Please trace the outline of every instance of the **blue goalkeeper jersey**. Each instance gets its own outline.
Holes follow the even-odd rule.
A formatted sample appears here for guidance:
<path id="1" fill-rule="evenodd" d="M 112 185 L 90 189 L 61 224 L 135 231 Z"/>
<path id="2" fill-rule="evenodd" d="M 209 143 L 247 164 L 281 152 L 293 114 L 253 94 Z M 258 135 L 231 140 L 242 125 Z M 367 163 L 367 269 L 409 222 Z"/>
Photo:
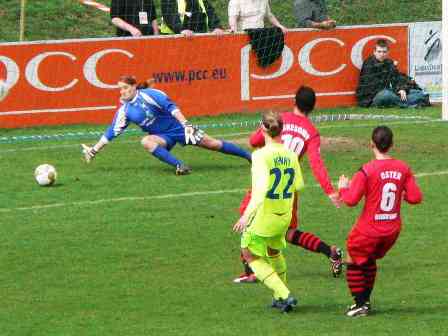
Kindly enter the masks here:
<path id="1" fill-rule="evenodd" d="M 180 110 L 169 97 L 162 91 L 155 89 L 148 88 L 148 89 L 137 90 L 137 94 L 132 100 L 124 102 L 115 115 L 112 123 L 106 131 L 104 135 L 109 141 L 121 134 L 128 126 L 131 123 L 138 125 L 143 131 L 149 134 L 164 134 L 169 133 L 183 129 L 182 125 L 172 114 Z"/>

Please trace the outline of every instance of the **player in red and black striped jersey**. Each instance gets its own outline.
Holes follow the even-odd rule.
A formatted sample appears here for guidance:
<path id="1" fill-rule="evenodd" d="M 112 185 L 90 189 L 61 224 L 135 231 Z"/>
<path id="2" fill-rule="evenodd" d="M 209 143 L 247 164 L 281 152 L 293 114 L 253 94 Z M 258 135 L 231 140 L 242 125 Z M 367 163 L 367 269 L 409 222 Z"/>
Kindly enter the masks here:
<path id="1" fill-rule="evenodd" d="M 419 204 L 422 200 L 422 194 L 409 167 L 405 162 L 395 159 L 387 154 L 393 143 L 393 133 L 387 126 L 379 126 L 373 130 L 371 145 L 375 159 L 364 165 L 353 177 L 350 182 L 343 174 L 339 180 L 339 191 L 342 201 L 349 206 L 355 206 L 365 196 L 365 202 L 363 211 L 349 234 L 347 241 L 347 279 L 348 285 L 355 302 L 346 312 L 346 316 L 367 316 L 371 308 L 370 303 L 370 296 L 374 286 L 377 269 L 376 260 L 385 256 L 395 243 L 400 233 L 401 227 L 401 219 L 400 212 L 402 199 L 411 204 Z"/>
<path id="2" fill-rule="evenodd" d="M 308 116 L 314 109 L 316 98 L 314 90 L 308 87 L 303 86 L 298 89 L 295 99 L 296 104 L 294 108 L 293 112 L 286 112 L 282 114 L 283 128 L 281 135 L 282 143 L 289 149 L 297 154 L 300 160 L 307 153 L 314 176 L 323 190 L 334 204 L 339 208 L 339 197 L 332 185 L 326 168 L 320 154 L 320 135 L 318 131 L 311 121 Z M 340 249 L 335 246 L 331 246 L 327 244 L 314 234 L 309 232 L 304 232 L 298 229 L 297 208 L 297 199 L 294 204 L 293 216 L 285 239 L 290 243 L 308 250 L 326 255 L 330 261 L 331 272 L 334 277 L 338 277 L 342 271 L 342 253 Z M 264 137 L 261 129 L 259 129 L 250 136 L 250 145 L 255 148 L 264 147 Z M 257 280 L 246 263 L 244 265 L 246 271 L 233 281 L 235 282 L 253 282 Z M 240 206 L 240 213 L 242 214 L 250 201 L 251 195 L 249 190 Z"/>

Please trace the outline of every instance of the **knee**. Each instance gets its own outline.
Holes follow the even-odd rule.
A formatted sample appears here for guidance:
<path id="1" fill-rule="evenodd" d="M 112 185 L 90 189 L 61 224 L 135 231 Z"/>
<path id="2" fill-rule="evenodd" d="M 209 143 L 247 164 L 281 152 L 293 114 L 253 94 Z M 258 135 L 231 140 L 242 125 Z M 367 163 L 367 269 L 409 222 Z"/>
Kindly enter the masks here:
<path id="1" fill-rule="evenodd" d="M 250 263 L 256 259 L 248 249 L 245 248 L 241 250 L 241 255 L 246 262 L 249 263 Z"/>
<path id="2" fill-rule="evenodd" d="M 151 152 L 153 152 L 156 148 L 158 144 L 148 135 L 148 136 L 143 137 L 141 141 L 142 146 L 147 150 Z"/>
<path id="3" fill-rule="evenodd" d="M 288 229 L 287 233 L 286 234 L 286 239 L 288 242 L 292 242 L 296 239 L 294 239 L 297 233 L 297 230 L 293 229 Z"/>
<path id="4" fill-rule="evenodd" d="M 217 151 L 221 149 L 222 145 L 222 141 L 209 137 L 204 137 L 203 141 L 201 142 L 201 146 L 205 147 L 209 149 Z"/>

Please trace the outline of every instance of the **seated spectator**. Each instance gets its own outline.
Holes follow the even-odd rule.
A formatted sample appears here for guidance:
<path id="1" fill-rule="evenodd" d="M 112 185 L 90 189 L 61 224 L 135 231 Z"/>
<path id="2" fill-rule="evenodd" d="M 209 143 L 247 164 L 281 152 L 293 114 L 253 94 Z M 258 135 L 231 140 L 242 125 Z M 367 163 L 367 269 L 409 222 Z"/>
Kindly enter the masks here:
<path id="1" fill-rule="evenodd" d="M 162 21 L 161 30 L 161 34 L 178 34 L 180 33 L 190 38 L 195 33 L 203 33 L 212 32 L 218 35 L 220 35 L 224 33 L 220 25 L 220 21 L 211 3 L 207 0 L 161 0 Z"/>
<path id="2" fill-rule="evenodd" d="M 329 18 L 327 14 L 327 9 L 326 5 L 325 0 L 295 0 L 294 5 L 295 11 L 295 15 L 297 19 L 297 27 L 302 28 L 332 29 L 336 27 L 336 21 Z"/>
<path id="3" fill-rule="evenodd" d="M 131 36 L 138 37 L 144 35 L 159 35 L 159 30 L 156 18 L 157 17 L 156 10 L 153 0 L 112 0 L 110 13 L 112 24 L 117 27 L 116 36 Z"/>
<path id="4" fill-rule="evenodd" d="M 251 29 L 264 28 L 264 21 L 266 17 L 272 25 L 281 29 L 283 33 L 287 33 L 287 28 L 280 24 L 276 17 L 272 14 L 269 3 L 269 0 L 261 0 L 257 1 L 247 0 L 230 0 L 228 7 L 229 24 L 231 32 L 244 31 L 242 30 Z"/>
<path id="5" fill-rule="evenodd" d="M 381 39 L 376 43 L 373 55 L 369 56 L 363 63 L 356 95 L 359 107 L 391 107 L 395 106 L 402 107 L 414 107 L 429 106 L 429 96 L 408 76 L 399 72 L 394 61 L 388 58 L 389 48 L 388 41 Z"/>

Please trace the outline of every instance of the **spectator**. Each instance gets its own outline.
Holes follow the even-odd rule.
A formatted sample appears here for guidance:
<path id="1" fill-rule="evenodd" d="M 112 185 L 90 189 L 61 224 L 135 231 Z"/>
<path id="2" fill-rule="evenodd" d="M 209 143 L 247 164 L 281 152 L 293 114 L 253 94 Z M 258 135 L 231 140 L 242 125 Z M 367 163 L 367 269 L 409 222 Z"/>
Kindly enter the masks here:
<path id="1" fill-rule="evenodd" d="M 391 107 L 396 106 L 405 108 L 408 107 L 429 106 L 429 96 L 408 76 L 399 72 L 394 61 L 388 58 L 389 48 L 388 41 L 381 39 L 376 43 L 373 55 L 369 56 L 363 63 L 361 70 L 359 82 L 356 94 L 358 105 L 362 107 Z"/>
<path id="2" fill-rule="evenodd" d="M 333 29 L 336 25 L 336 21 L 329 18 L 327 14 L 327 8 L 324 0 L 295 0 L 294 5 L 295 11 L 295 15 L 297 19 L 297 26 L 300 28 L 308 28 L 329 29 Z"/>
<path id="3" fill-rule="evenodd" d="M 159 35 L 159 30 L 156 18 L 157 16 L 156 9 L 153 0 L 111 0 L 111 9 L 110 13 L 112 24 L 117 27 L 116 35 L 121 37 L 124 36 L 131 36 L 138 37 L 144 35 Z"/>
<path id="4" fill-rule="evenodd" d="M 284 34 L 287 32 L 287 28 L 280 24 L 276 17 L 272 14 L 268 0 L 253 1 L 249 0 L 230 0 L 228 7 L 229 25 L 232 32 L 242 31 L 248 29 L 264 28 L 264 19 L 267 18 L 273 26 L 280 28 Z"/>
<path id="5" fill-rule="evenodd" d="M 220 21 L 211 3 L 207 0 L 161 0 L 162 19 L 161 32 L 163 34 L 178 34 L 180 33 L 190 38 L 195 33 L 206 33 L 210 31 L 218 35 L 220 35 L 224 33 L 220 25 Z"/>

